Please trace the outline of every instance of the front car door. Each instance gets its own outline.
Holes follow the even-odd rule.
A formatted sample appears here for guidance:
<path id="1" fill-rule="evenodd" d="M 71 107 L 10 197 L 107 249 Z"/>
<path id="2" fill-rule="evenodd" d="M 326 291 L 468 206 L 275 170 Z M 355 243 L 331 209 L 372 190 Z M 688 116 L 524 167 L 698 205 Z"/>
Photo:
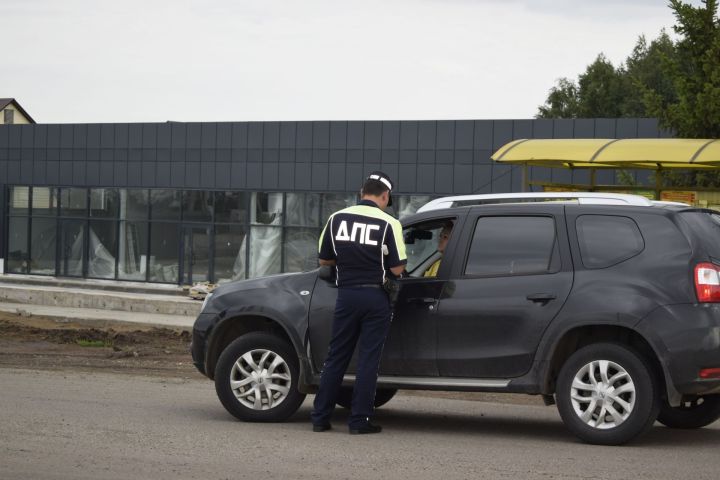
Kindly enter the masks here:
<path id="1" fill-rule="evenodd" d="M 571 265 L 563 205 L 535 204 L 519 210 L 517 205 L 474 208 L 466 220 L 460 243 L 466 248 L 455 253 L 451 272 L 437 307 L 438 334 L 437 360 L 439 375 L 445 377 L 488 378 L 510 378 L 520 376 L 529 370 L 542 334 L 560 310 L 572 287 L 573 270 Z"/>
<path id="2" fill-rule="evenodd" d="M 398 299 L 395 305 L 391 327 L 383 349 L 379 374 L 384 375 L 407 376 L 438 376 L 436 359 L 437 343 L 437 322 L 435 310 L 452 265 L 452 255 L 447 255 L 441 263 L 437 277 L 427 278 L 422 275 L 433 262 L 442 256 L 437 252 L 439 237 L 444 226 L 449 222 L 455 223 L 454 231 L 461 231 L 461 226 L 455 217 L 431 217 L 404 227 L 408 259 L 407 270 L 410 276 L 400 280 L 401 285 Z M 318 279 L 312 295 L 309 316 L 309 339 L 313 366 L 319 372 L 327 355 L 331 333 L 337 289 L 332 281 Z M 457 235 L 451 234 L 447 247 L 447 252 L 454 250 Z M 347 373 L 355 373 L 356 356 L 354 354 Z"/>

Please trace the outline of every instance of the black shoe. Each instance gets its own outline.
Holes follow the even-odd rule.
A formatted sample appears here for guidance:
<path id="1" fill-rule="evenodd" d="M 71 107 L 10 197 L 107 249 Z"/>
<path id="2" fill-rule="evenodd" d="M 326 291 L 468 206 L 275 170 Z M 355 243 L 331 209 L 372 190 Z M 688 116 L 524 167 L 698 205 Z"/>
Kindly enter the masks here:
<path id="1" fill-rule="evenodd" d="M 360 427 L 355 428 L 351 427 L 349 429 L 349 433 L 353 435 L 358 434 L 373 434 L 382 432 L 382 427 L 379 425 L 375 425 L 368 422 L 368 423 Z"/>
<path id="2" fill-rule="evenodd" d="M 328 424 L 321 424 L 313 425 L 313 432 L 324 432 L 332 429 L 332 427 L 330 423 L 326 423 Z"/>

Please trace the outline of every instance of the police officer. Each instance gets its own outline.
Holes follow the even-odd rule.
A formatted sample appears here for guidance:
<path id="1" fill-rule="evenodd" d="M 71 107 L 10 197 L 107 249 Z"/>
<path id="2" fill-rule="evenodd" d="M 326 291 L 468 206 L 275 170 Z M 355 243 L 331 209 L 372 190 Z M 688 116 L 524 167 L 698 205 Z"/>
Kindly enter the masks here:
<path id="1" fill-rule="evenodd" d="M 383 286 L 389 275 L 400 276 L 407 261 L 401 223 L 383 211 L 392 204 L 391 193 L 393 185 L 389 177 L 381 171 L 374 171 L 366 178 L 361 191 L 361 200 L 358 205 L 346 208 L 331 215 L 320 237 L 319 246 L 319 260 L 321 265 L 336 266 L 338 293 L 328 355 L 324 363 L 319 390 L 315 398 L 312 414 L 313 431 L 322 432 L 331 429 L 330 420 L 344 375 L 357 343 L 358 347 L 358 362 L 349 421 L 349 433 L 354 434 L 380 433 L 381 427 L 370 422 L 373 412 L 378 370 L 383 347 L 391 322 L 391 305 Z"/>

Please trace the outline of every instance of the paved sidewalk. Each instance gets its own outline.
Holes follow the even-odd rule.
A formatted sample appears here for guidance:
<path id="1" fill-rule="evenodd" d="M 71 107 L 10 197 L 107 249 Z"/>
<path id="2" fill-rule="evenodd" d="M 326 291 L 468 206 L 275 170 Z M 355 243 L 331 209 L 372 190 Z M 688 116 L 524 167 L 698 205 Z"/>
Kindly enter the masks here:
<path id="1" fill-rule="evenodd" d="M 8 303 L 0 302 L 0 311 L 4 312 L 53 318 L 59 321 L 97 321 L 99 326 L 115 322 L 134 323 L 150 325 L 161 327 L 191 329 L 196 317 L 190 316 L 133 312 L 101 309 L 64 307 L 18 303 Z"/>

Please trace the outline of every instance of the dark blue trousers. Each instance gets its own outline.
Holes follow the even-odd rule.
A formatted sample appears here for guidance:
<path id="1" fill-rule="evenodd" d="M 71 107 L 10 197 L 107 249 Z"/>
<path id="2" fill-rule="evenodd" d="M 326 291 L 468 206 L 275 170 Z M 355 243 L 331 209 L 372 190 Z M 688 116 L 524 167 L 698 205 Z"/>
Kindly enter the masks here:
<path id="1" fill-rule="evenodd" d="M 360 427 L 368 422 L 374 411 L 374 402 L 379 365 L 383 347 L 391 323 L 391 310 L 389 300 L 385 291 L 379 288 L 339 288 L 328 355 L 324 363 L 319 390 L 315 397 L 313 410 L 311 416 L 314 425 L 329 423 L 344 376 L 357 344 L 358 347 L 358 362 L 352 401 L 351 415 L 348 421 L 350 428 Z"/>

